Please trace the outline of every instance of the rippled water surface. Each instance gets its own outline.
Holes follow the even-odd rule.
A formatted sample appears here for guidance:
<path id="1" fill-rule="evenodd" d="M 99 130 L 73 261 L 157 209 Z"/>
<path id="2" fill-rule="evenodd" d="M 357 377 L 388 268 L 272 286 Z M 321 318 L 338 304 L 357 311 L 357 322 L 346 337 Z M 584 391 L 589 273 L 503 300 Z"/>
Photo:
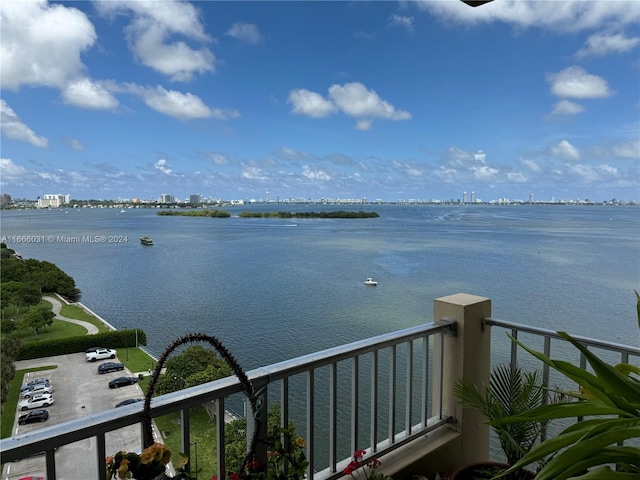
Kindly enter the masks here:
<path id="1" fill-rule="evenodd" d="M 66 243 L 58 240 L 41 243 L 7 243 L 25 257 L 51 261 L 73 276 L 82 292 L 82 302 L 119 328 L 136 326 L 146 331 L 151 349 L 160 353 L 170 340 L 186 332 L 201 331 L 218 336 L 248 369 L 324 348 L 433 320 L 433 299 L 461 291 L 493 299 L 493 317 L 627 343 L 638 344 L 634 289 L 640 290 L 640 209 L 633 207 L 507 206 L 399 206 L 385 205 L 350 207 L 380 213 L 378 219 L 310 219 L 306 220 L 242 219 L 234 216 L 243 210 L 338 210 L 346 207 L 271 205 L 230 210 L 233 216 L 227 219 L 158 216 L 152 209 L 82 209 L 3 211 L 1 216 L 3 236 L 40 234 L 46 237 L 96 235 L 128 236 L 127 243 Z M 153 237 L 154 245 L 146 248 L 138 242 L 141 235 Z M 364 287 L 364 277 L 375 277 L 379 287 Z"/>

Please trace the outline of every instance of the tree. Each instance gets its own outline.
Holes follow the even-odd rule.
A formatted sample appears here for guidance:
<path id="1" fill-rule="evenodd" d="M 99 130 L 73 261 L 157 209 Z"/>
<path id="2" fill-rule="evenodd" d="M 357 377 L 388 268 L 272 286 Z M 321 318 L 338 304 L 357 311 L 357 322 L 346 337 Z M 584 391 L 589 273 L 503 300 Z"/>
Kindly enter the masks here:
<path id="1" fill-rule="evenodd" d="M 49 325 L 50 326 L 53 322 L 55 315 L 48 307 L 37 305 L 29 308 L 23 316 L 22 322 L 23 322 L 34 330 L 34 333 L 37 335 L 40 328 L 45 328 Z"/>
<path id="2" fill-rule="evenodd" d="M 0 297 L 3 305 L 11 304 L 16 306 L 18 315 L 20 307 L 25 306 L 35 305 L 40 302 L 41 296 L 38 289 L 29 284 L 17 281 L 8 281 L 0 284 Z"/>
<path id="3" fill-rule="evenodd" d="M 231 368 L 211 350 L 205 348 L 199 345 L 195 345 L 188 348 L 178 355 L 167 360 L 165 364 L 166 369 L 166 373 L 159 378 L 156 391 L 160 395 L 223 378 L 232 374 Z"/>
<path id="4" fill-rule="evenodd" d="M 4 404 L 8 391 L 9 383 L 13 377 L 15 372 L 15 367 L 14 362 L 20 352 L 21 344 L 18 338 L 12 335 L 3 335 L 0 341 L 0 401 Z"/>
<path id="5" fill-rule="evenodd" d="M 291 479 L 304 479 L 308 464 L 304 452 L 305 441 L 297 435 L 294 424 L 290 421 L 287 428 L 280 428 L 280 404 L 276 403 L 269 408 L 267 414 L 267 429 L 268 433 L 267 448 L 272 455 L 268 455 L 267 466 L 258 467 L 259 471 L 266 467 L 266 472 L 262 472 L 263 477 L 253 477 L 278 480 Z M 240 472 L 243 461 L 247 453 L 247 423 L 246 418 L 241 418 L 225 425 L 225 465 L 227 472 Z"/>

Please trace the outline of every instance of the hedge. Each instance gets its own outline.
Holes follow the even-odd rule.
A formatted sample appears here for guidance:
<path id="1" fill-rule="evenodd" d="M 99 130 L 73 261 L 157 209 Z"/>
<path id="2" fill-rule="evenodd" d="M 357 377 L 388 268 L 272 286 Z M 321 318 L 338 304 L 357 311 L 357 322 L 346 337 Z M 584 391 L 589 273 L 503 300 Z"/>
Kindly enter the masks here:
<path id="1" fill-rule="evenodd" d="M 72 354 L 82 352 L 91 347 L 121 348 L 132 347 L 136 346 L 136 334 L 138 345 L 146 345 L 147 340 L 144 331 L 137 329 L 131 329 L 129 330 L 120 330 L 98 333 L 99 334 L 78 336 L 61 339 L 37 342 L 23 345 L 18 356 L 17 360 L 25 360 L 56 355 Z"/>

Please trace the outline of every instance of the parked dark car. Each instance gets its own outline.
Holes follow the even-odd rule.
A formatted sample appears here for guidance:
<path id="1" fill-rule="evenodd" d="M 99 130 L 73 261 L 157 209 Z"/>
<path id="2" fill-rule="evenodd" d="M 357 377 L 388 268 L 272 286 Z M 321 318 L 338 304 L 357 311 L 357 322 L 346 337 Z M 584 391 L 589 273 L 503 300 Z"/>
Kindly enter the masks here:
<path id="1" fill-rule="evenodd" d="M 101 374 L 118 371 L 124 370 L 124 364 L 115 362 L 106 362 L 98 366 L 98 373 Z"/>
<path id="2" fill-rule="evenodd" d="M 131 399 L 126 399 L 117 403 L 115 406 L 116 408 L 131 404 L 137 403 L 143 401 L 143 399 L 135 398 L 129 398 Z"/>
<path id="3" fill-rule="evenodd" d="M 45 409 L 37 409 L 25 414 L 19 416 L 18 421 L 18 425 L 23 425 L 31 423 L 35 423 L 44 422 L 49 418 L 49 412 Z"/>
<path id="4" fill-rule="evenodd" d="M 109 388 L 118 388 L 123 386 L 132 385 L 137 383 L 137 381 L 136 377 L 119 377 L 109 382 Z"/>

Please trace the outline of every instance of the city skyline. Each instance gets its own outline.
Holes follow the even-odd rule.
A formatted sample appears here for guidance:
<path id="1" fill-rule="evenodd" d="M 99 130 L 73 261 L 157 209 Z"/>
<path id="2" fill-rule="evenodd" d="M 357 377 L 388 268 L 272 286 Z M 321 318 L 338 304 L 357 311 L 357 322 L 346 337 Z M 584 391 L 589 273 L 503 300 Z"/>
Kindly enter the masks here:
<path id="1" fill-rule="evenodd" d="M 108 1 L 38 2 L 3 2 L 0 8 L 2 23 L 1 118 L 2 144 L 0 188 L 15 198 L 35 198 L 52 193 L 70 194 L 75 199 L 151 198 L 166 193 L 183 199 L 195 194 L 222 199 L 333 198 L 393 201 L 415 199 L 463 199 L 463 191 L 482 201 L 570 199 L 640 201 L 640 3 L 629 1 L 493 2 L 473 9 L 461 2 L 184 2 Z"/>

